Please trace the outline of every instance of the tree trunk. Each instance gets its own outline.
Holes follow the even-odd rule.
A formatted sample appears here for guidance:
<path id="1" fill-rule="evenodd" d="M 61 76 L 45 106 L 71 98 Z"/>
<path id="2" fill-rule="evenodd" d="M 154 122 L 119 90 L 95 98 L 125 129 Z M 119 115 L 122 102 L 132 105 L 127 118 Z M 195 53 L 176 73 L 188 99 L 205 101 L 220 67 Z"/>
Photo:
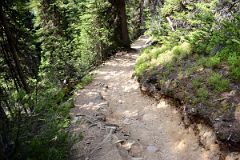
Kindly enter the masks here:
<path id="1" fill-rule="evenodd" d="M 109 1 L 115 9 L 117 13 L 118 21 L 119 21 L 118 24 L 120 25 L 119 32 L 120 30 L 120 34 L 117 36 L 119 36 L 121 45 L 123 45 L 123 46 L 128 48 L 129 46 L 130 48 L 130 42 L 128 30 L 127 18 L 126 11 L 126 7 L 125 0 L 109 0 Z"/>
<path id="2" fill-rule="evenodd" d="M 27 85 L 26 79 L 25 77 L 20 63 L 19 60 L 16 47 L 14 43 L 14 39 L 12 34 L 10 30 L 9 29 L 5 15 L 4 16 L 2 5 L 0 8 L 0 19 L 2 23 L 1 23 L 4 29 L 4 31 L 6 35 L 7 39 L 10 52 L 14 62 L 16 71 L 22 84 L 22 86 L 27 93 L 29 93 L 30 92 L 28 84 Z"/>
<path id="3" fill-rule="evenodd" d="M 8 140 L 7 136 L 8 120 L 6 114 L 4 110 L 1 105 L 0 103 L 0 159 L 4 159 L 3 160 L 7 159 L 7 155 L 5 154 L 7 154 L 5 148 L 6 150 L 6 145 L 7 147 L 9 143 Z"/>
<path id="4" fill-rule="evenodd" d="M 140 9 L 139 14 L 139 31 L 141 35 L 144 33 L 144 28 L 143 30 L 144 22 L 144 0 L 140 0 L 140 4 L 139 9 Z"/>
<path id="5" fill-rule="evenodd" d="M 119 7 L 120 15 L 121 26 L 122 34 L 121 32 L 122 36 L 123 44 L 125 47 L 130 47 L 130 42 L 128 30 L 127 19 L 126 13 L 126 9 L 125 0 L 119 0 L 119 5 L 120 3 Z"/>

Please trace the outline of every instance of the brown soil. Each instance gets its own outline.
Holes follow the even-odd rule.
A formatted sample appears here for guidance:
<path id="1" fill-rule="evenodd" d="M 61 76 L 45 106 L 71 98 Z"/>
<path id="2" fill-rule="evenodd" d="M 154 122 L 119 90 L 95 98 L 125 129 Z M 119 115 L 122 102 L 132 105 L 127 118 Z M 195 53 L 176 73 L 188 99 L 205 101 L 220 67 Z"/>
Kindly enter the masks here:
<path id="1" fill-rule="evenodd" d="M 228 149 L 232 151 L 240 151 L 240 106 L 240 90 L 238 89 L 240 86 L 236 83 L 230 83 L 228 91 L 222 92 L 215 92 L 207 82 L 208 78 L 212 75 L 212 69 L 208 68 L 202 68 L 195 72 L 190 75 L 187 75 L 187 69 L 192 67 L 197 62 L 193 59 L 188 58 L 182 61 L 174 63 L 170 72 L 168 68 L 159 66 L 157 68 L 146 71 L 139 79 L 141 86 L 141 90 L 146 93 L 157 98 L 161 97 L 163 95 L 170 97 L 177 101 L 185 105 L 181 106 L 180 108 L 184 113 L 188 115 L 192 122 L 202 121 L 212 127 L 217 137 L 218 141 L 223 149 Z M 198 89 L 204 86 L 204 89 L 208 94 L 207 98 L 202 98 L 197 95 Z M 194 87 L 192 82 L 197 79 L 202 82 L 198 87 Z M 182 76 L 179 76 L 179 70 L 181 70 Z M 220 70 L 223 72 L 225 70 Z"/>
<path id="2" fill-rule="evenodd" d="M 240 157 L 237 153 L 224 153 L 220 151 L 219 146 L 216 142 L 215 135 L 210 128 L 202 124 L 191 125 L 187 128 L 182 120 L 182 116 L 175 105 L 171 100 L 161 98 L 157 101 L 154 99 L 144 96 L 140 91 L 138 82 L 132 76 L 137 53 L 130 53 L 120 52 L 114 57 L 113 57 L 94 72 L 95 77 L 92 83 L 84 89 L 77 92 L 75 97 L 75 108 L 72 109 L 71 114 L 72 120 L 71 133 L 76 136 L 83 135 L 83 139 L 72 146 L 70 159 L 88 160 L 86 159 L 95 160 L 218 160 L 222 159 L 231 160 L 239 159 Z M 137 46 L 144 46 L 148 39 L 144 37 L 133 45 Z"/>

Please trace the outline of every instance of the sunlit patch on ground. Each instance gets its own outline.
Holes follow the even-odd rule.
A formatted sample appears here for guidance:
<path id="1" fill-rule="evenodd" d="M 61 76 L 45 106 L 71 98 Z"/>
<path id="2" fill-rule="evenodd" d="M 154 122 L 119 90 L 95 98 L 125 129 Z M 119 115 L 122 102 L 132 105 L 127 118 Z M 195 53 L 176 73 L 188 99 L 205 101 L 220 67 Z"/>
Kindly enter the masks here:
<path id="1" fill-rule="evenodd" d="M 178 151 L 181 151 L 185 149 L 186 148 L 186 144 L 184 140 L 180 140 L 182 141 L 176 143 L 175 145 L 175 149 Z"/>
<path id="2" fill-rule="evenodd" d="M 169 106 L 166 101 L 165 101 L 161 99 L 157 106 L 157 108 L 161 109 L 159 108 L 165 108 Z"/>

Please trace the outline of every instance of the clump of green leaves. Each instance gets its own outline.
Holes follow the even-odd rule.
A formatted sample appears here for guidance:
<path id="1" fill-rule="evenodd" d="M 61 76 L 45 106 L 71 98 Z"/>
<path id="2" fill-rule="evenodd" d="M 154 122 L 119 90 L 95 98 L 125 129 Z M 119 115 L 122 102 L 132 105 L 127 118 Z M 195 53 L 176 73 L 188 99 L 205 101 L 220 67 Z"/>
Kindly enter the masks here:
<path id="1" fill-rule="evenodd" d="M 153 68 L 159 65 L 166 66 L 176 61 L 177 60 L 181 60 L 181 59 L 186 57 L 192 53 L 192 51 L 191 44 L 186 42 L 185 42 L 172 48 L 168 45 L 163 45 L 160 47 L 156 47 L 145 49 L 142 53 L 138 58 L 136 62 L 135 69 L 135 71 L 136 75 L 140 75 L 148 68 Z"/>
<path id="2" fill-rule="evenodd" d="M 156 47 L 149 51 L 151 52 L 149 53 L 152 59 L 157 59 L 158 57 L 159 55 L 160 57 L 160 53 L 161 54 L 168 50 L 170 48 L 168 46 L 164 45 L 160 47 Z"/>
<path id="3" fill-rule="evenodd" d="M 205 101 L 208 97 L 209 93 L 208 95 L 208 89 L 206 87 L 202 87 L 198 89 L 197 88 L 196 95 L 199 99 L 200 98 L 201 101 Z"/>
<path id="4" fill-rule="evenodd" d="M 214 72 L 208 79 L 208 82 L 211 87 L 213 87 L 213 89 L 217 92 L 222 92 L 227 90 L 229 86 L 229 80 L 223 78 L 223 76 L 221 74 L 217 73 Z"/>
<path id="5" fill-rule="evenodd" d="M 231 54 L 228 58 L 228 63 L 230 67 L 230 72 L 231 76 L 235 79 L 240 80 L 240 56 L 239 56 L 235 53 Z"/>
<path id="6" fill-rule="evenodd" d="M 82 78 L 78 84 L 77 83 L 76 89 L 82 89 L 83 88 L 90 83 L 91 83 L 94 77 L 94 75 L 92 74 L 88 74 Z"/>
<path id="7" fill-rule="evenodd" d="M 137 76 L 141 76 L 144 72 L 149 66 L 147 63 L 140 63 L 142 64 L 138 64 L 135 68 L 135 73 Z"/>
<path id="8" fill-rule="evenodd" d="M 171 63 L 175 60 L 175 56 L 171 50 L 169 50 L 165 52 L 158 56 L 158 58 L 156 60 L 156 65 L 165 65 Z"/>
<path id="9" fill-rule="evenodd" d="M 217 56 L 212 56 L 210 57 L 203 57 L 198 60 L 198 64 L 200 64 L 204 66 L 205 67 L 211 68 L 215 68 L 220 64 L 221 60 L 221 58 Z"/>
<path id="10" fill-rule="evenodd" d="M 69 113 L 71 108 L 73 107 L 73 100 L 63 88 L 54 88 L 53 86 L 49 88 L 44 88 L 44 92 L 39 92 L 38 95 L 34 94 L 27 94 L 22 91 L 18 93 L 14 93 L 13 96 L 19 105 L 24 106 L 26 108 L 25 112 L 28 113 L 28 105 L 34 105 L 33 112 L 35 114 L 30 117 L 24 116 L 20 122 L 17 123 L 22 123 L 20 128 L 13 128 L 11 135 L 12 137 L 19 136 L 20 143 L 17 152 L 13 157 L 13 159 L 36 159 L 36 155 L 38 155 L 37 160 L 52 159 L 57 159 L 62 160 L 67 159 L 69 146 L 71 143 L 71 139 L 67 129 L 69 127 L 70 123 Z M 19 130 L 18 132 L 14 130 Z"/>
<path id="11" fill-rule="evenodd" d="M 177 46 L 175 46 L 172 50 L 173 54 L 179 57 L 180 58 L 184 58 L 192 53 L 192 48 L 190 43 L 185 42 Z"/>
<path id="12" fill-rule="evenodd" d="M 192 80 L 192 85 L 194 89 L 196 89 L 200 87 L 202 83 L 200 79 L 198 78 L 196 78 Z"/>

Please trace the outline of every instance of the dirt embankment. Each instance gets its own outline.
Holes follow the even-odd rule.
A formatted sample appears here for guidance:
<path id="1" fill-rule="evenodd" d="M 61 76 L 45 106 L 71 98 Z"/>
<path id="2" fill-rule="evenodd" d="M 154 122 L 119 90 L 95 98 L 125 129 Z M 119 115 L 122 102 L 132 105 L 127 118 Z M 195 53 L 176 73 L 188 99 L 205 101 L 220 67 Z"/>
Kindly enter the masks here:
<path id="1" fill-rule="evenodd" d="M 133 77 L 133 70 L 138 54 L 131 52 L 129 53 L 121 52 L 94 71 L 95 77 L 92 83 L 75 94 L 75 107 L 71 111 L 72 124 L 70 130 L 71 133 L 77 137 L 82 137 L 81 141 L 75 142 L 71 149 L 70 159 L 75 160 L 143 160 L 235 160 L 240 157 L 239 154 L 222 152 L 219 148 L 219 145 L 215 143 L 216 137 L 210 128 L 201 124 L 197 124 L 198 134 L 192 126 L 186 127 L 183 123 L 181 114 L 176 108 L 175 104 L 169 99 L 162 98 L 157 101 L 149 97 L 142 94 L 139 88 L 139 83 Z M 152 76 L 148 76 L 141 80 L 141 89 L 159 98 L 159 88 L 153 83 Z M 148 42 L 146 37 L 135 43 L 135 46 L 140 48 Z"/>
<path id="2" fill-rule="evenodd" d="M 175 64 L 172 68 L 171 72 L 166 76 L 165 72 L 169 72 L 169 68 L 160 66 L 152 70 L 148 70 L 141 76 L 137 79 L 140 83 L 142 92 L 143 92 L 158 99 L 164 95 L 168 97 L 172 98 L 176 101 L 182 103 L 180 110 L 185 114 L 186 114 L 192 123 L 199 122 L 204 123 L 212 127 L 215 133 L 219 143 L 223 149 L 228 149 L 231 151 L 240 151 L 240 86 L 236 83 L 231 83 L 229 90 L 221 94 L 210 92 L 206 98 L 200 95 L 204 92 L 204 90 L 199 93 L 196 90 L 196 86 L 193 85 L 192 81 L 197 78 L 202 77 L 201 81 L 207 80 L 209 75 L 209 70 L 205 69 L 198 71 L 194 72 L 191 76 L 185 76 L 184 74 L 179 79 L 179 72 L 178 68 L 186 68 L 195 62 L 189 60 L 182 61 L 181 64 Z M 211 88 L 206 88 L 206 90 L 211 90 Z M 197 88 L 199 90 L 201 83 Z M 197 96 L 198 93 L 200 96 Z"/>

